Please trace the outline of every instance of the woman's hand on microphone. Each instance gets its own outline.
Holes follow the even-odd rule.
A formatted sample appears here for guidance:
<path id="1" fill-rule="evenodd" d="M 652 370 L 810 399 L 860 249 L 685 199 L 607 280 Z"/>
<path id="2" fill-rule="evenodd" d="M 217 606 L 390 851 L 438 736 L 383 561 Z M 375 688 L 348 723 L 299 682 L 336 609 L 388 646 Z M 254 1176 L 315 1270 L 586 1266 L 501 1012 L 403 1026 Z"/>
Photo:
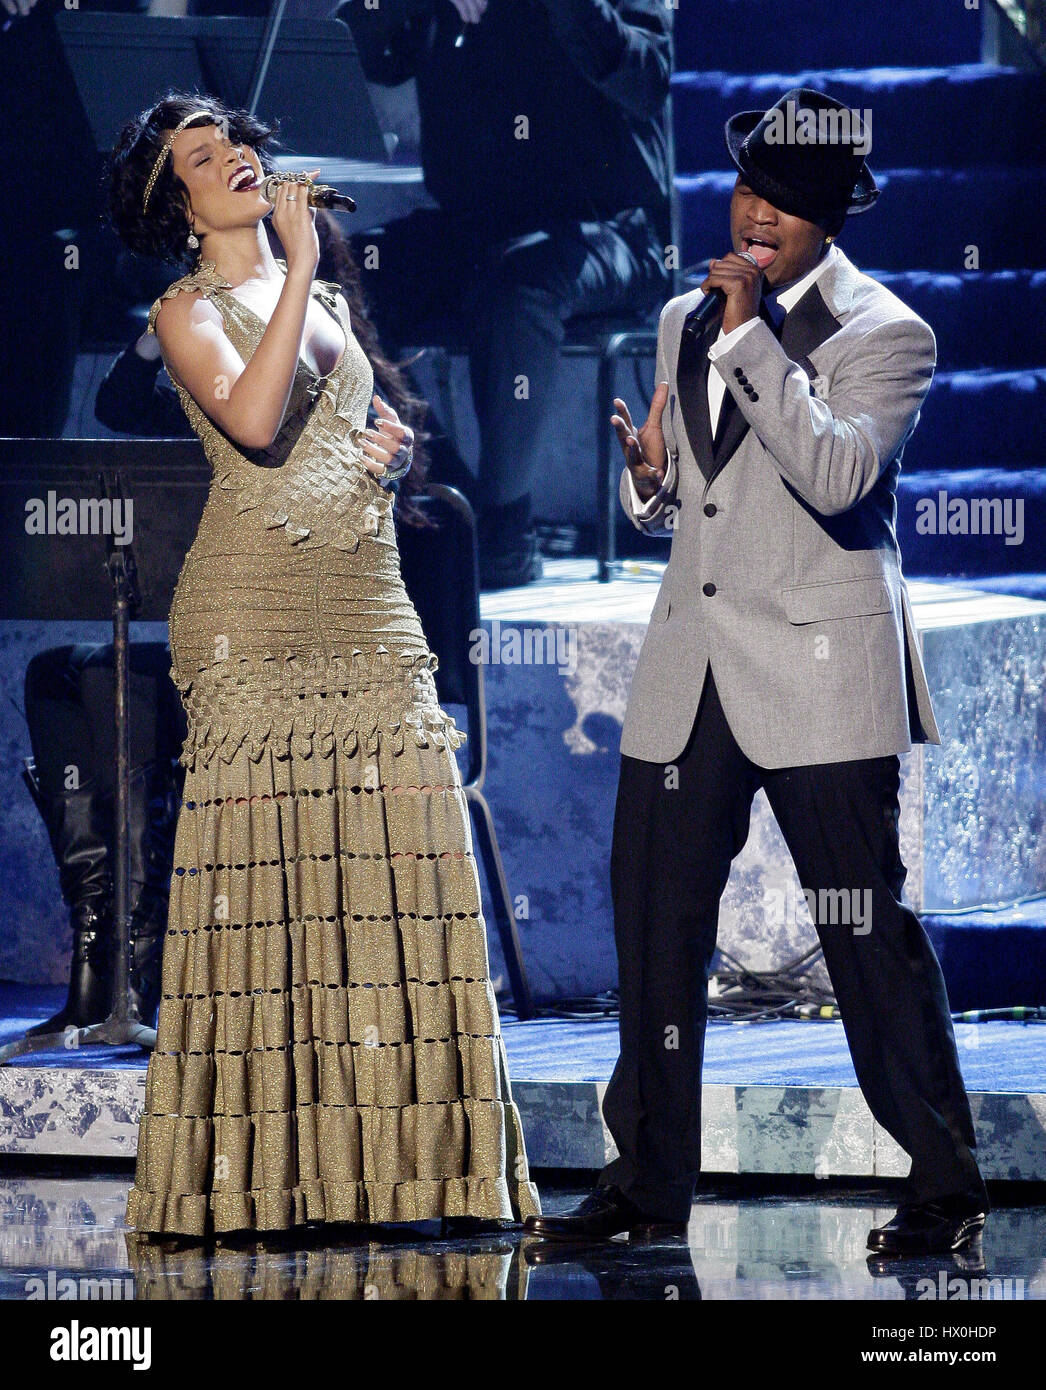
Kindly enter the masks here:
<path id="1" fill-rule="evenodd" d="M 616 432 L 638 496 L 645 502 L 650 500 L 663 484 L 667 465 L 667 450 L 662 429 L 662 416 L 668 400 L 669 386 L 667 381 L 658 384 L 655 390 L 646 422 L 636 431 L 626 403 L 621 398 L 614 398 L 614 404 L 618 413 L 611 416 L 611 422 Z"/>
<path id="2" fill-rule="evenodd" d="M 319 245 L 315 225 L 315 209 L 308 204 L 308 184 L 287 181 L 278 185 L 275 197 L 272 225 L 283 249 L 288 273 L 305 274 L 311 282 L 319 259 Z M 310 180 L 320 169 L 309 171 Z"/>

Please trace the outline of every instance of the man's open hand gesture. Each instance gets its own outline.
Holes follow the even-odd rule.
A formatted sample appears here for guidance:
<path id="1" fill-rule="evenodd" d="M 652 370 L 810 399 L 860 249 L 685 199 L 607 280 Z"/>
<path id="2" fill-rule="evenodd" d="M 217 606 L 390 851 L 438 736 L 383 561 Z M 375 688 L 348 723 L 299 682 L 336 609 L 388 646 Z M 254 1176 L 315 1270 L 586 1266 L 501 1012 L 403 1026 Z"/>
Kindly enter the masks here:
<path id="1" fill-rule="evenodd" d="M 646 422 L 636 431 L 626 403 L 620 397 L 613 400 L 618 413 L 613 415 L 610 421 L 616 432 L 638 496 L 645 502 L 654 496 L 664 482 L 667 460 L 667 451 L 661 424 L 663 413 L 668 400 L 669 386 L 667 381 L 658 384 L 655 390 Z"/>

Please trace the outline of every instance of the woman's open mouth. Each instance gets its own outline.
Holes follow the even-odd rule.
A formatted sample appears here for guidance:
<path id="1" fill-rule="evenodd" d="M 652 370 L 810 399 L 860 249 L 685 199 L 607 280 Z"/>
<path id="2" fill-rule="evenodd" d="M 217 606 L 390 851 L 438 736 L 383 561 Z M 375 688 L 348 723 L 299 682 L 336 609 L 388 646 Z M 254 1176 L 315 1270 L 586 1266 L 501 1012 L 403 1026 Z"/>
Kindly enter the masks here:
<path id="1" fill-rule="evenodd" d="M 259 177 L 255 170 L 249 165 L 242 165 L 234 173 L 229 182 L 229 191 L 238 192 L 248 191 L 258 187 L 260 183 Z"/>
<path id="2" fill-rule="evenodd" d="M 761 271 L 765 271 L 777 257 L 779 250 L 778 245 L 757 237 L 742 237 L 742 251 L 751 254 L 757 262 Z"/>

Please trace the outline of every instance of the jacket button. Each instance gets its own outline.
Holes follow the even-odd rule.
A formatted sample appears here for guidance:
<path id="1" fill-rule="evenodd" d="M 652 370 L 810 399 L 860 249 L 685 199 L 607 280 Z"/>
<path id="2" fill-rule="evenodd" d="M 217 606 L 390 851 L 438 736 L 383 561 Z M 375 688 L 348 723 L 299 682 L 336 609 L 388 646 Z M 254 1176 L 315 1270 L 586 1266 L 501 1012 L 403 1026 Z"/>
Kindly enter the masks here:
<path id="1" fill-rule="evenodd" d="M 749 391 L 750 399 L 754 402 L 758 401 L 759 397 L 758 392 L 754 391 Z"/>
<path id="2" fill-rule="evenodd" d="M 710 597 L 715 595 L 717 591 L 715 583 L 707 582 L 702 587 L 702 591 L 704 595 Z"/>
<path id="3" fill-rule="evenodd" d="M 734 369 L 734 374 L 736 378 L 740 380 L 744 378 L 744 371 L 738 367 Z"/>
<path id="4" fill-rule="evenodd" d="M 711 502 L 704 505 L 704 514 L 708 517 L 714 517 L 717 513 L 717 506 Z"/>

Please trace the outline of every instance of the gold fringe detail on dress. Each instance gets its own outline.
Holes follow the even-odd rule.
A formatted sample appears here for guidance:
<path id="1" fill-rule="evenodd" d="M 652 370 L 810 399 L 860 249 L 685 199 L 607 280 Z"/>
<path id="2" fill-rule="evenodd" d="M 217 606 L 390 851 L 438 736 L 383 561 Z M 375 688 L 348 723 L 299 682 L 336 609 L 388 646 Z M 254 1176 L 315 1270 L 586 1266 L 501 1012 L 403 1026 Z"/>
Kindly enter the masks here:
<path id="1" fill-rule="evenodd" d="M 267 673 L 254 662 L 222 662 L 200 667 L 200 679 L 182 684 L 182 699 L 187 711 L 189 732 L 180 759 L 185 766 L 208 765 L 216 755 L 228 764 L 243 748 L 251 761 L 257 761 L 267 749 L 275 757 L 329 755 L 337 743 L 345 755 L 377 753 L 382 737 L 396 754 L 402 752 L 408 739 L 420 747 L 461 747 L 468 736 L 440 706 L 432 674 L 439 666 L 434 654 L 404 652 L 397 657 L 381 645 L 373 652 L 354 647 L 346 655 L 336 652 L 328 659 L 302 661 L 293 650 L 266 651 L 261 661 L 272 666 Z"/>

